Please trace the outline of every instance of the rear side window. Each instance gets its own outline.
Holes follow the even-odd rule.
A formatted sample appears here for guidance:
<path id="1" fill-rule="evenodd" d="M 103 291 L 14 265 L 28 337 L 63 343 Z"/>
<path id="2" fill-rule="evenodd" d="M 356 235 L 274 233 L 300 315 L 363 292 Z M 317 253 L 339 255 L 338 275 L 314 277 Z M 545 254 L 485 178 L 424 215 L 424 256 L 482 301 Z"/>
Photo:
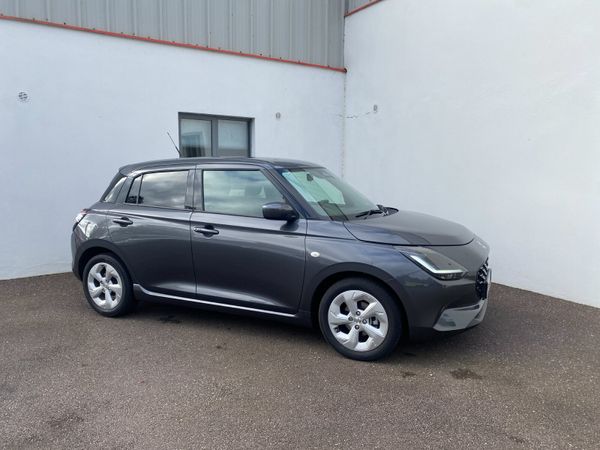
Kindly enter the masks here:
<path id="1" fill-rule="evenodd" d="M 187 188 L 188 170 L 184 171 L 163 172 L 149 173 L 137 177 L 132 184 L 126 199 L 126 203 L 140 204 L 138 205 L 161 207 L 184 209 Z"/>
<path id="2" fill-rule="evenodd" d="M 203 170 L 203 189 L 204 211 L 208 212 L 253 217 L 263 217 L 262 206 L 267 203 L 284 201 L 283 197 L 271 181 L 267 179 L 263 173 L 258 170 Z"/>
<path id="3" fill-rule="evenodd" d="M 126 178 L 123 174 L 118 173 L 113 179 L 104 194 L 101 201 L 104 202 L 114 203 L 119 193 Z"/>

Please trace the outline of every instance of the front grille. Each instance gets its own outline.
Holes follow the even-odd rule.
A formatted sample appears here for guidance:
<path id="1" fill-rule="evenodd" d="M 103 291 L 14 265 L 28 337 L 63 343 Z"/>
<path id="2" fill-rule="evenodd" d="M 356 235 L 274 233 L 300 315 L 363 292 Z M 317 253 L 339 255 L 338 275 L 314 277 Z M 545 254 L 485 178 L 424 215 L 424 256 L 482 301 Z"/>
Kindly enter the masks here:
<path id="1" fill-rule="evenodd" d="M 488 285 L 488 274 L 489 270 L 487 258 L 484 264 L 480 268 L 477 273 L 475 286 L 478 297 L 481 299 L 485 298 L 487 293 L 488 288 L 487 283 Z"/>

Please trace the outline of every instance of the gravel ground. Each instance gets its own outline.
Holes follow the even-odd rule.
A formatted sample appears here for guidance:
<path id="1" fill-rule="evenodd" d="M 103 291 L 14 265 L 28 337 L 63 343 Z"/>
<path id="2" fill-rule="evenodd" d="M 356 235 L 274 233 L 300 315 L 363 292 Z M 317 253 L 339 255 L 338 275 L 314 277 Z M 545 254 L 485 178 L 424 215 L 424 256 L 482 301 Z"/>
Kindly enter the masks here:
<path id="1" fill-rule="evenodd" d="M 114 320 L 99 316 L 85 302 L 79 282 L 70 273 L 0 282 L 0 448 L 265 448 L 381 447 L 402 448 L 600 448 L 600 310 L 494 284 L 486 320 L 478 327 L 463 334 L 431 342 L 401 346 L 391 358 L 379 363 L 361 363 L 342 358 L 327 346 L 317 331 L 271 322 L 171 306 L 143 304 L 135 314 Z"/>

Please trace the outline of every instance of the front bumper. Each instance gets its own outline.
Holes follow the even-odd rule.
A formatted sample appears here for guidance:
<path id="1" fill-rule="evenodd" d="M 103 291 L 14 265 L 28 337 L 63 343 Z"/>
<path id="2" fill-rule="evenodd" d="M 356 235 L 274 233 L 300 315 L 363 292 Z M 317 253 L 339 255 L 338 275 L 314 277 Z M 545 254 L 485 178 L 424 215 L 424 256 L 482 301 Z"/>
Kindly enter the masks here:
<path id="1" fill-rule="evenodd" d="M 79 279 L 81 279 L 80 276 L 78 268 L 78 262 L 79 256 L 77 251 L 78 245 L 77 238 L 74 230 L 71 235 L 70 243 L 72 259 L 72 271 L 75 276 Z"/>
<path id="2" fill-rule="evenodd" d="M 467 306 L 444 309 L 433 328 L 437 331 L 442 332 L 455 331 L 467 329 L 479 324 L 484 319 L 487 308 L 490 288 L 491 284 L 491 277 L 492 271 L 488 268 L 486 260 L 485 267 L 485 278 L 479 287 L 484 289 L 485 297 L 476 304 Z"/>
<path id="3" fill-rule="evenodd" d="M 487 310 L 489 286 L 491 282 L 491 270 L 488 265 L 488 247 L 480 244 L 478 240 L 474 240 L 468 244 L 460 246 L 437 246 L 432 248 L 459 263 L 468 270 L 466 276 L 458 280 L 446 281 L 437 279 L 424 270 L 418 269 L 403 274 L 393 279 L 396 284 L 392 286 L 396 291 L 398 296 L 403 302 L 407 319 L 409 339 L 413 341 L 428 340 L 439 336 L 453 334 L 477 325 L 483 320 Z"/>
<path id="4" fill-rule="evenodd" d="M 440 316 L 433 328 L 437 331 L 443 332 L 463 330 L 474 326 L 480 323 L 484 318 L 487 309 L 488 299 L 486 298 L 471 306 L 445 309 Z"/>

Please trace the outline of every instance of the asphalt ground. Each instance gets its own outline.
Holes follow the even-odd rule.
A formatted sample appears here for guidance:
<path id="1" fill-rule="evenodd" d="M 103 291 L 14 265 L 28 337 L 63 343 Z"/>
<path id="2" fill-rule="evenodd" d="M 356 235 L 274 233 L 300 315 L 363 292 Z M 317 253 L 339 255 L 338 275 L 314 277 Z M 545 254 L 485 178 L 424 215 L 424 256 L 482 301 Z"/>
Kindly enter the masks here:
<path id="1" fill-rule="evenodd" d="M 70 273 L 0 282 L 0 448 L 317 448 L 334 447 L 439 448 L 600 448 L 600 310 L 494 284 L 486 319 L 479 327 L 450 338 L 399 347 L 392 357 L 374 364 L 344 359 L 327 346 L 317 330 L 187 308 L 143 303 L 134 314 L 116 320 L 99 316 L 86 304 L 80 284 Z"/>

